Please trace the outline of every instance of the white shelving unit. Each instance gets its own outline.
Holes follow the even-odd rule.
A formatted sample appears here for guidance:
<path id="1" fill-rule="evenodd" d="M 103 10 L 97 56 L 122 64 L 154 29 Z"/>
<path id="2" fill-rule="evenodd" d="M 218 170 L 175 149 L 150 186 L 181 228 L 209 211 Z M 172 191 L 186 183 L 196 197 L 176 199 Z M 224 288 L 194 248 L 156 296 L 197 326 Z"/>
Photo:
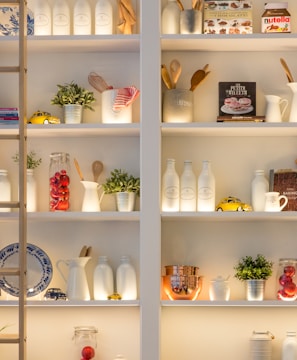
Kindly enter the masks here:
<path id="1" fill-rule="evenodd" d="M 93 246 L 94 256 L 87 269 L 89 284 L 92 291 L 92 272 L 99 254 L 107 255 L 115 271 L 122 253 L 130 254 L 138 274 L 139 300 L 131 302 L 46 302 L 42 297 L 28 301 L 28 358 L 49 360 L 55 357 L 68 358 L 75 355 L 71 339 L 75 325 L 94 325 L 99 328 L 98 347 L 100 358 L 108 360 L 121 353 L 129 360 L 157 360 L 182 359 L 199 357 L 206 360 L 248 359 L 249 338 L 253 330 L 269 330 L 275 335 L 273 360 L 280 358 L 280 344 L 287 329 L 295 330 L 296 303 L 277 302 L 275 295 L 275 277 L 267 281 L 265 302 L 255 303 L 244 301 L 244 286 L 233 277 L 233 265 L 240 256 L 261 252 L 273 259 L 276 268 L 279 257 L 297 257 L 295 235 L 297 231 L 296 214 L 291 212 L 277 214 L 259 213 L 162 213 L 160 209 L 160 184 L 165 162 L 168 157 L 175 157 L 179 174 L 185 158 L 192 158 L 197 176 L 204 157 L 212 161 L 217 183 L 217 201 L 224 196 L 233 195 L 249 202 L 252 173 L 255 168 L 293 167 L 296 156 L 297 124 L 284 122 L 279 124 L 217 123 L 217 81 L 257 81 L 257 108 L 259 115 L 265 111 L 264 93 L 275 93 L 290 100 L 291 95 L 278 58 L 284 57 L 296 75 L 297 26 L 294 22 L 292 34 L 263 35 L 255 25 L 255 34 L 246 36 L 198 36 L 161 35 L 159 29 L 161 8 L 166 2 L 138 0 L 140 34 L 129 36 L 116 35 L 108 36 L 33 37 L 28 39 L 28 74 L 29 114 L 39 109 L 62 115 L 59 109 L 50 107 L 49 102 L 56 89 L 56 84 L 75 80 L 88 88 L 87 76 L 90 71 L 96 71 L 114 86 L 137 85 L 142 95 L 133 108 L 133 124 L 109 126 L 100 123 L 101 95 L 96 93 L 95 113 L 85 112 L 84 125 L 28 126 L 28 148 L 36 150 L 44 160 L 35 175 L 39 186 L 39 213 L 28 213 L 28 240 L 44 249 L 52 259 L 54 270 L 51 286 L 65 288 L 65 284 L 55 269 L 57 259 L 75 257 L 83 244 Z M 137 211 L 130 214 L 118 214 L 108 201 L 102 203 L 102 212 L 97 214 L 81 213 L 82 188 L 73 165 L 71 175 L 72 211 L 67 213 L 49 213 L 47 205 L 49 153 L 60 150 L 66 151 L 78 159 L 86 178 L 91 178 L 91 161 L 101 159 L 105 166 L 102 180 L 115 167 L 125 167 L 130 171 L 141 176 L 142 192 Z M 194 92 L 195 122 L 188 124 L 162 124 L 162 91 L 160 76 L 160 63 L 169 63 L 175 56 L 182 64 L 182 74 L 177 86 L 188 88 L 192 72 L 209 62 L 211 74 Z M 178 262 L 197 264 L 204 278 L 202 292 L 196 302 L 160 300 L 161 274 L 164 265 Z M 208 301 L 209 280 L 219 275 L 230 276 L 231 300 L 226 303 Z M 1 247 L 16 240 L 16 215 L 12 213 L 0 215 Z M 0 166 L 9 169 L 15 195 L 17 190 L 15 178 L 16 169 L 11 159 L 15 149 L 7 146 L 0 156 Z M 15 299 L 7 298 L 2 291 L 0 303 L 3 313 L 3 323 L 11 323 L 16 313 Z M 10 60 L 16 52 L 17 39 L 1 37 L 0 50 L 4 60 Z M 14 80 L 0 91 L 0 104 L 13 105 L 14 99 L 9 96 L 15 87 Z M 264 0 L 255 3 L 255 24 L 259 23 Z M 9 349 L 3 349 L 7 360 L 15 360 L 15 354 Z M 0 127 L 1 134 L 15 134 L 17 129 Z M 289 0 L 292 18 L 297 11 L 297 6 L 293 0 Z"/>

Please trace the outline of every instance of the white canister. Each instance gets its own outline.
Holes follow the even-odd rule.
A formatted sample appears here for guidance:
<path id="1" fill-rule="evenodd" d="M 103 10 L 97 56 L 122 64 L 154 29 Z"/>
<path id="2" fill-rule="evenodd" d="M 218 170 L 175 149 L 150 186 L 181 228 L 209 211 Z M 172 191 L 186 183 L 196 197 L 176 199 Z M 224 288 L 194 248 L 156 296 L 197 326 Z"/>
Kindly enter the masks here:
<path id="1" fill-rule="evenodd" d="M 250 359 L 253 360 L 271 360 L 272 352 L 272 339 L 274 339 L 274 335 L 271 332 L 267 331 L 253 331 L 252 338 L 251 336 L 250 343 Z"/>
<path id="2" fill-rule="evenodd" d="M 3 169 L 1 169 L 0 172 L 0 201 L 11 201 L 11 186 L 8 177 L 8 171 Z M 10 212 L 11 210 L 11 208 L 0 208 L 0 212 Z"/>
<path id="3" fill-rule="evenodd" d="M 188 89 L 171 89 L 164 92 L 163 105 L 163 122 L 170 123 L 187 123 L 193 121 L 193 92 Z"/>
<path id="4" fill-rule="evenodd" d="M 228 279 L 224 279 L 222 276 L 218 276 L 218 277 L 212 280 L 210 285 L 209 292 L 210 300 L 213 301 L 228 301 L 230 297 L 230 288 Z"/>
<path id="5" fill-rule="evenodd" d="M 110 90 L 103 91 L 101 101 L 102 99 L 101 109 L 102 109 L 101 113 L 102 117 L 102 123 L 112 124 L 116 124 L 131 123 L 132 121 L 132 105 L 116 110 L 113 109 L 114 104 L 118 91 L 118 89 L 110 89 Z"/>

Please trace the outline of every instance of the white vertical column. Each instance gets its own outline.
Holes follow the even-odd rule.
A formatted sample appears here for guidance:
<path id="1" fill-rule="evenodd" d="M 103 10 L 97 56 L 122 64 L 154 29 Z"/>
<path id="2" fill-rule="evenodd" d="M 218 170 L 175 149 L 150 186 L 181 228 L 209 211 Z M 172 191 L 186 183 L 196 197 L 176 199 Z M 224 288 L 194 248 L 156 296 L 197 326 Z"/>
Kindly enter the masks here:
<path id="1" fill-rule="evenodd" d="M 160 0 L 153 1 L 141 0 L 141 42 L 140 59 L 141 81 L 141 147 L 140 165 L 141 173 L 141 207 L 140 230 L 141 237 L 140 242 L 140 286 L 141 320 L 141 360 L 158 360 L 160 356 L 160 290 L 161 268 L 161 233 L 160 210 L 160 136 L 161 102 L 160 77 L 161 54 L 160 47 Z"/>

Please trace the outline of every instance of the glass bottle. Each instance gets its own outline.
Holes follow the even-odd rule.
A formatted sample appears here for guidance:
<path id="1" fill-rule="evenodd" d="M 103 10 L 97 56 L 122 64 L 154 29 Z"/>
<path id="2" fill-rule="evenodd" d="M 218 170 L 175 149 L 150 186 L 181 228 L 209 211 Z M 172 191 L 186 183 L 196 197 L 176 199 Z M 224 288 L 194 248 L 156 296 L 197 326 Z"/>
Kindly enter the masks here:
<path id="1" fill-rule="evenodd" d="M 67 0 L 56 0 L 53 7 L 53 35 L 70 35 L 70 10 L 69 5 Z"/>
<path id="2" fill-rule="evenodd" d="M 36 182 L 34 178 L 34 173 L 33 169 L 27 169 L 27 212 L 33 212 L 37 211 L 37 191 Z"/>
<path id="3" fill-rule="evenodd" d="M 297 360 L 297 343 L 296 332 L 294 331 L 287 331 L 286 333 L 286 337 L 282 345 L 282 360 Z"/>
<path id="4" fill-rule="evenodd" d="M 162 211 L 179 211 L 180 193 L 180 182 L 179 177 L 175 169 L 175 159 L 167 159 L 167 167 L 165 172 L 162 178 Z"/>
<path id="5" fill-rule="evenodd" d="M 35 0 L 34 11 L 34 35 L 51 35 L 52 27 L 51 20 L 51 9 L 49 4 L 47 0 Z"/>
<path id="6" fill-rule="evenodd" d="M 180 32 L 180 12 L 181 12 L 176 0 L 168 0 L 168 1 L 167 5 L 163 8 L 162 13 L 161 19 L 162 27 L 162 34 L 179 34 Z"/>
<path id="7" fill-rule="evenodd" d="M 96 35 L 109 34 L 113 34 L 113 10 L 111 2 L 108 0 L 98 0 L 96 4 L 95 13 L 95 33 Z"/>
<path id="8" fill-rule="evenodd" d="M 93 278 L 94 284 L 94 299 L 97 300 L 107 300 L 109 295 L 112 295 L 114 292 L 114 287 L 113 272 L 111 266 L 109 265 L 107 256 L 99 256 L 98 263 L 95 269 L 94 274 L 94 280 Z"/>
<path id="9" fill-rule="evenodd" d="M 288 301 L 295 301 L 297 298 L 296 273 L 297 269 L 297 259 L 293 258 L 280 258 L 279 262 L 276 281 L 277 297 L 279 300 Z"/>
<path id="10" fill-rule="evenodd" d="M 91 8 L 89 3 L 88 0 L 76 0 L 74 7 L 73 23 L 73 31 L 74 35 L 90 35 L 91 33 Z"/>
<path id="11" fill-rule="evenodd" d="M 137 300 L 137 285 L 136 274 L 135 270 L 130 261 L 130 257 L 124 255 L 120 258 L 121 263 L 117 269 L 116 274 L 116 281 L 117 293 L 120 294 L 122 300 Z"/>
<path id="12" fill-rule="evenodd" d="M 198 187 L 197 191 L 198 195 L 197 210 L 200 211 L 215 211 L 215 178 L 212 172 L 211 165 L 210 161 L 204 160 L 202 167 L 202 171 L 198 178 Z"/>
<path id="13" fill-rule="evenodd" d="M 251 199 L 252 207 L 254 211 L 264 211 L 265 207 L 265 193 L 269 191 L 269 183 L 266 177 L 265 178 L 264 170 L 255 170 L 254 177 L 252 181 L 251 188 Z"/>
<path id="14" fill-rule="evenodd" d="M 188 160 L 184 160 L 184 169 L 180 179 L 180 210 L 183 211 L 196 211 L 196 177 L 193 171 L 192 166 L 192 161 Z"/>
<path id="15" fill-rule="evenodd" d="M 50 199 L 50 211 L 65 211 L 69 210 L 70 206 L 70 200 L 69 202 L 70 194 L 69 188 L 70 180 L 70 171 L 69 154 L 61 152 L 55 152 L 50 155 L 49 183 Z"/>
<path id="16" fill-rule="evenodd" d="M 98 331 L 96 327 L 92 326 L 78 326 L 74 328 L 74 340 L 76 348 L 77 354 L 76 360 L 77 359 L 78 360 L 97 359 L 96 355 L 97 341 L 97 335 Z"/>
<path id="17" fill-rule="evenodd" d="M 11 186 L 10 182 L 8 178 L 8 171 L 3 169 L 1 169 L 0 172 L 0 201 L 7 202 L 7 201 L 11 201 Z M 0 212 L 11 212 L 11 208 L 0 208 Z"/>

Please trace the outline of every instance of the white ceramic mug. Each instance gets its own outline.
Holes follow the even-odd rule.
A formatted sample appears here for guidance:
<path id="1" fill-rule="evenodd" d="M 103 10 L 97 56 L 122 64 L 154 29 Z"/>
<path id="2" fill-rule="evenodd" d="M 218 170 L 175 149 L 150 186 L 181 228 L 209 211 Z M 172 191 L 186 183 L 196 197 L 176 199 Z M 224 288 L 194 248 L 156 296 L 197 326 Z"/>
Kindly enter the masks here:
<path id="1" fill-rule="evenodd" d="M 287 204 L 288 202 L 288 198 L 284 195 L 280 195 L 280 193 L 278 192 L 268 192 L 266 193 L 265 194 L 265 211 L 270 212 L 277 212 L 282 211 Z M 284 201 L 281 205 L 281 200 L 285 200 Z"/>

